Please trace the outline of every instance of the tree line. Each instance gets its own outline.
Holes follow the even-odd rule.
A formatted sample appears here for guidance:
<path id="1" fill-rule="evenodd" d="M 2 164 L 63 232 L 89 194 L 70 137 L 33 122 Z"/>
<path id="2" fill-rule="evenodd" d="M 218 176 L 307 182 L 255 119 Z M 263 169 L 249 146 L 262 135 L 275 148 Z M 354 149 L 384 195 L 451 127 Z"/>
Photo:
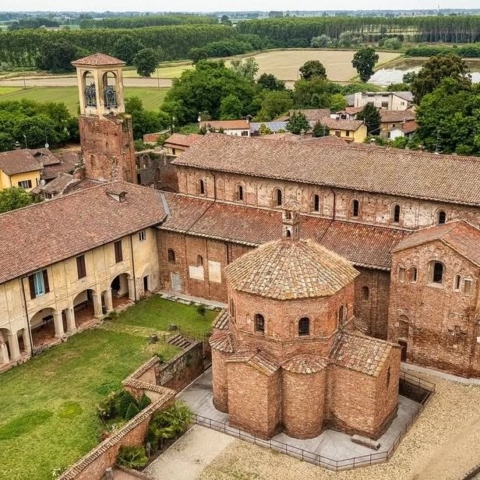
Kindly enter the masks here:
<path id="1" fill-rule="evenodd" d="M 338 39 L 343 32 L 349 31 L 361 35 L 367 42 L 376 42 L 386 35 L 396 36 L 403 40 L 415 42 L 473 43 L 480 40 L 480 16 L 427 16 L 423 17 L 316 17 L 302 18 L 294 17 L 251 20 L 239 23 L 236 28 L 239 33 L 258 35 L 275 43 L 276 47 L 296 47 L 308 46 L 312 38 L 323 35 Z"/>
<path id="2" fill-rule="evenodd" d="M 405 55 L 411 57 L 432 57 L 441 54 L 446 54 L 453 53 L 463 58 L 480 58 L 480 45 L 469 45 L 448 47 L 438 46 L 430 46 L 425 45 L 409 48 L 405 51 Z"/>
<path id="3" fill-rule="evenodd" d="M 181 15 L 155 15 L 128 17 L 105 18 L 100 20 L 90 19 L 82 19 L 79 24 L 81 29 L 103 28 L 118 29 L 130 29 L 146 27 L 163 26 L 194 24 L 218 24 L 218 19 L 214 16 L 188 15 Z"/>
<path id="4" fill-rule="evenodd" d="M 161 48 L 164 60 L 187 58 L 191 48 L 204 46 L 205 44 L 235 37 L 237 32 L 231 27 L 219 25 L 201 25 L 181 25 L 132 29 L 105 29 L 63 30 L 54 32 L 41 30 L 19 30 L 0 33 L 0 62 L 13 67 L 34 67 L 40 50 L 44 43 L 60 41 L 66 43 L 79 50 L 86 55 L 97 52 L 113 55 L 114 44 L 121 36 L 129 35 L 146 48 L 156 49 Z"/>

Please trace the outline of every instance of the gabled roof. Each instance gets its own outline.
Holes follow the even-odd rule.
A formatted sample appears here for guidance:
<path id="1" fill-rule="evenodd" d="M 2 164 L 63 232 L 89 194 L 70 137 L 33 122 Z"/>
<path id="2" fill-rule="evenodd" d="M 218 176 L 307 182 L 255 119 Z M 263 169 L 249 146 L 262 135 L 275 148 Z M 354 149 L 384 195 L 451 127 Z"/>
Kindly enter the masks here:
<path id="1" fill-rule="evenodd" d="M 347 260 L 321 246 L 312 240 L 302 240 L 283 239 L 267 243 L 243 255 L 225 268 L 225 274 L 230 286 L 236 290 L 278 300 L 285 300 L 331 296 L 352 282 L 359 274 Z"/>
<path id="2" fill-rule="evenodd" d="M 265 352 L 262 351 L 258 352 L 247 352 L 237 353 L 229 356 L 226 363 L 245 363 L 249 365 L 261 373 L 265 375 L 269 376 L 275 373 L 279 368 L 279 366 L 275 360 L 269 355 Z"/>
<path id="3" fill-rule="evenodd" d="M 20 150 L 14 150 L 0 153 L 0 168 L 5 174 L 9 176 L 17 174 L 43 170 L 40 164 L 33 155 L 31 151 L 26 149 L 22 149 Z"/>
<path id="4" fill-rule="evenodd" d="M 224 120 L 220 121 L 202 121 L 200 125 L 202 127 L 209 128 L 213 128 L 216 130 L 222 129 L 227 130 L 249 130 L 251 125 L 245 120 Z"/>
<path id="5" fill-rule="evenodd" d="M 166 139 L 164 145 L 168 146 L 171 145 L 175 146 L 177 145 L 187 147 L 189 147 L 198 141 L 203 137 L 198 134 L 192 134 L 186 135 L 178 133 L 175 133 Z"/>
<path id="6" fill-rule="evenodd" d="M 291 116 L 295 113 L 299 113 L 304 114 L 308 121 L 312 121 L 315 122 L 324 118 L 330 116 L 330 109 L 293 109 L 295 110 L 290 110 L 289 115 L 281 117 L 279 118 L 283 119 L 288 120 L 290 116 Z"/>
<path id="7" fill-rule="evenodd" d="M 146 228 L 160 224 L 165 218 L 161 191 L 122 182 L 114 182 L 93 187 L 54 199 L 0 215 L 0 283 L 25 275 L 52 264 L 66 259 Z M 119 203 L 106 193 L 117 187 L 127 192 L 125 202 Z"/>
<path id="8" fill-rule="evenodd" d="M 392 250 L 396 252 L 419 246 L 428 243 L 435 241 L 439 241 L 458 252 L 458 253 L 474 263 L 480 266 L 480 230 L 468 223 L 461 221 L 457 221 L 419 230 L 403 240 Z"/>
<path id="9" fill-rule="evenodd" d="M 37 161 L 45 166 L 55 165 L 60 163 L 60 161 L 49 149 L 45 148 L 41 148 L 37 149 L 30 149 L 30 151 Z"/>
<path id="10" fill-rule="evenodd" d="M 380 109 L 379 111 L 381 119 L 381 123 L 405 122 L 415 120 L 415 113 L 411 110 L 388 110 Z"/>
<path id="11" fill-rule="evenodd" d="M 364 123 L 363 121 L 359 120 L 336 119 L 328 117 L 320 119 L 320 123 L 325 126 L 332 130 L 355 131 L 359 129 Z"/>
<path id="12" fill-rule="evenodd" d="M 245 138 L 234 136 L 210 134 L 206 136 L 173 162 L 176 166 L 183 166 L 296 182 L 415 198 L 470 205 L 480 205 L 480 159 L 476 157 L 466 157 L 450 155 L 439 155 L 423 152 L 352 144 L 348 146 L 334 145 L 317 145 L 313 142 L 273 142 L 268 140 Z"/>
<path id="13" fill-rule="evenodd" d="M 127 63 L 122 60 L 116 58 L 102 53 L 97 53 L 71 62 L 73 66 L 123 66 Z"/>

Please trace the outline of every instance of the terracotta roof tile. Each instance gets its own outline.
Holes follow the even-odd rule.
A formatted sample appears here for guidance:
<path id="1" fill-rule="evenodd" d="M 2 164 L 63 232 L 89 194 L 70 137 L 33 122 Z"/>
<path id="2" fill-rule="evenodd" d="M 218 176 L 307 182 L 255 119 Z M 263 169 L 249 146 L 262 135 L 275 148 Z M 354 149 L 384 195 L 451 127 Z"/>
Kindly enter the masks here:
<path id="1" fill-rule="evenodd" d="M 298 113 L 302 113 L 306 117 L 308 121 L 315 122 L 330 116 L 330 110 L 328 109 L 302 109 L 298 110 L 292 110 L 289 112 L 289 116 L 285 117 L 288 120 L 291 115 L 295 112 Z"/>
<path id="2" fill-rule="evenodd" d="M 382 367 L 394 345 L 385 341 L 354 333 L 343 333 L 337 337 L 336 342 L 331 353 L 331 358 L 332 362 L 339 366 L 367 374 L 373 376 L 378 376 Z"/>
<path id="3" fill-rule="evenodd" d="M 40 164 L 32 154 L 30 150 L 24 149 L 19 150 L 15 150 L 3 152 L 0 153 L 0 169 L 7 175 L 13 175 L 21 173 L 25 173 L 35 171 L 40 171 L 42 168 Z"/>
<path id="4" fill-rule="evenodd" d="M 305 142 L 314 143 L 318 145 L 326 144 L 337 145 L 348 145 L 348 142 L 334 135 L 329 135 L 322 137 L 316 137 L 308 136 L 296 135 L 289 133 L 278 133 L 276 134 L 272 134 L 266 135 L 261 137 L 261 139 L 290 141 L 293 142 Z"/>
<path id="5" fill-rule="evenodd" d="M 124 61 L 102 53 L 95 53 L 95 54 L 73 61 L 71 65 L 78 66 L 100 66 L 117 65 L 122 66 L 126 64 Z"/>
<path id="6" fill-rule="evenodd" d="M 37 149 L 29 149 L 29 150 L 39 163 L 41 162 L 45 168 L 45 166 L 55 165 L 60 163 L 60 161 L 49 149 L 45 148 L 41 148 Z"/>
<path id="7" fill-rule="evenodd" d="M 222 203 L 170 193 L 165 193 L 170 212 L 168 219 L 160 228 L 209 238 L 214 238 L 252 246 L 256 246 L 280 238 L 282 234 L 281 212 L 240 205 Z M 391 264 L 391 251 L 409 232 L 402 230 L 331 220 L 311 215 L 300 215 L 300 237 L 313 239 L 358 266 L 385 269 L 389 269 Z"/>
<path id="8" fill-rule="evenodd" d="M 63 173 L 68 173 L 72 172 L 75 168 L 75 166 L 81 162 L 80 152 L 76 151 L 67 151 L 56 155 L 57 160 L 58 158 L 58 163 L 54 163 L 44 164 L 43 174 L 43 178 L 48 179 L 54 178 Z"/>
<path id="9" fill-rule="evenodd" d="M 218 331 L 213 333 L 209 340 L 210 346 L 214 349 L 228 353 L 232 353 L 235 352 L 235 348 L 232 334 L 228 332 L 222 331 Z"/>
<path id="10" fill-rule="evenodd" d="M 359 120 L 334 119 L 332 118 L 324 118 L 320 120 L 321 124 L 327 127 L 332 130 L 342 130 L 355 131 L 359 129 L 363 125 L 364 125 L 363 121 Z"/>
<path id="11" fill-rule="evenodd" d="M 201 122 L 201 127 L 205 127 L 207 128 L 211 127 L 217 130 L 221 128 L 225 130 L 230 129 L 247 130 L 251 129 L 249 123 L 245 120 L 224 120 L 222 121 L 205 121 Z"/>
<path id="12" fill-rule="evenodd" d="M 465 222 L 461 221 L 457 221 L 424 229 L 417 231 L 402 241 L 395 247 L 393 251 L 400 251 L 435 241 L 439 241 L 452 248 L 460 254 L 470 260 L 477 265 L 480 265 L 480 230 Z"/>
<path id="13" fill-rule="evenodd" d="M 279 300 L 320 297 L 332 295 L 353 281 L 359 274 L 348 261 L 311 240 L 300 240 L 283 239 L 264 244 L 254 250 L 243 255 L 225 268 L 225 274 L 231 286 L 236 290 Z"/>
<path id="14" fill-rule="evenodd" d="M 415 120 L 415 113 L 411 110 L 388 110 L 380 109 L 379 111 L 381 119 L 381 123 L 387 123 L 404 122 L 411 121 Z"/>
<path id="15" fill-rule="evenodd" d="M 326 359 L 312 355 L 298 355 L 288 360 L 281 365 L 283 369 L 293 373 L 306 374 L 316 373 L 322 371 L 328 364 Z"/>
<path id="16" fill-rule="evenodd" d="M 201 135 L 195 134 L 184 135 L 184 134 L 175 133 L 166 139 L 164 144 L 165 146 L 174 145 L 172 146 L 178 145 L 186 147 L 189 147 L 201 139 L 202 137 Z"/>
<path id="17" fill-rule="evenodd" d="M 233 136 L 212 134 L 206 136 L 172 163 L 178 165 L 282 180 L 394 195 L 472 205 L 480 205 L 480 159 L 476 157 L 465 157 L 449 155 L 438 155 L 422 152 L 352 144 L 348 146 L 336 145 L 319 145 L 309 142 L 273 142 L 268 140 L 245 138 Z"/>
<path id="18" fill-rule="evenodd" d="M 279 366 L 274 359 L 264 352 L 260 352 L 256 353 L 252 352 L 246 352 L 234 354 L 228 357 L 227 363 L 246 363 L 262 373 L 268 376 L 274 374 L 279 368 Z"/>
<path id="19" fill-rule="evenodd" d="M 213 328 L 219 330 L 224 330 L 228 329 L 228 325 L 229 319 L 230 318 L 228 310 L 222 310 L 217 316 L 214 320 L 212 324 Z"/>
<path id="20" fill-rule="evenodd" d="M 162 193 L 153 189 L 122 182 L 116 182 L 86 189 L 45 202 L 0 215 L 0 283 L 13 279 L 94 248 L 162 222 L 165 217 L 162 200 Z M 112 185 L 120 185 L 122 190 L 127 192 L 126 201 L 121 204 L 105 193 L 112 189 Z"/>

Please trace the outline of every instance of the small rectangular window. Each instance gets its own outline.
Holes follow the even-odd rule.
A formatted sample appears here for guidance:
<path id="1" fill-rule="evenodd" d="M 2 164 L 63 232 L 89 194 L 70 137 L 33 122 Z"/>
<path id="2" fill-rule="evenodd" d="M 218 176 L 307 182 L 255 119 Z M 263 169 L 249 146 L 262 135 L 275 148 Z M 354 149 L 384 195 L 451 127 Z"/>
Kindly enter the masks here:
<path id="1" fill-rule="evenodd" d="M 123 255 L 122 244 L 121 240 L 119 241 L 114 242 L 115 258 L 115 262 L 118 263 L 122 262 L 123 260 Z"/>
<path id="2" fill-rule="evenodd" d="M 460 275 L 456 275 L 454 279 L 454 290 L 459 291 L 460 291 L 461 283 L 461 277 Z"/>
<path id="3" fill-rule="evenodd" d="M 83 255 L 76 258 L 77 266 L 78 279 L 80 279 L 86 277 L 86 269 L 85 256 Z"/>
<path id="4" fill-rule="evenodd" d="M 471 294 L 472 286 L 472 280 L 468 279 L 467 278 L 464 282 L 464 294 L 467 295 Z"/>
<path id="5" fill-rule="evenodd" d="M 19 181 L 18 183 L 18 187 L 26 189 L 31 188 L 32 188 L 32 184 L 31 180 L 26 180 L 24 181 Z"/>
<path id="6" fill-rule="evenodd" d="M 404 267 L 399 267 L 399 280 L 400 282 L 404 282 L 405 280 L 405 273 L 406 271 Z"/>
<path id="7" fill-rule="evenodd" d="M 32 300 L 36 298 L 50 292 L 49 287 L 48 274 L 47 270 L 43 270 L 33 274 L 28 277 L 29 281 L 30 295 Z"/>
<path id="8" fill-rule="evenodd" d="M 146 239 L 146 232 L 147 231 L 143 230 L 141 231 L 140 231 L 138 235 L 139 237 L 139 241 L 145 241 Z"/>

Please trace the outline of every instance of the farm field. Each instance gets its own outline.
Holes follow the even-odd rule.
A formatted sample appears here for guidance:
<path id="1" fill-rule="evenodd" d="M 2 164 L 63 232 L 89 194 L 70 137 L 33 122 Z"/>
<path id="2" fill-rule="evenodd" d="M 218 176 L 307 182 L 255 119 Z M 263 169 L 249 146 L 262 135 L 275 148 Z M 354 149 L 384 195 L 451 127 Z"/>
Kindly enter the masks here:
<path id="1" fill-rule="evenodd" d="M 78 92 L 77 87 L 37 87 L 22 89 L 15 87 L 0 87 L 0 101 L 27 99 L 42 102 L 64 102 L 72 114 L 76 114 L 78 105 Z M 169 88 L 155 88 L 127 87 L 125 90 L 125 98 L 133 96 L 137 96 L 142 100 L 144 107 L 148 110 L 157 110 L 161 105 Z"/>
<path id="2" fill-rule="evenodd" d="M 179 77 L 183 71 L 193 69 L 192 63 L 188 62 L 182 62 L 177 65 L 173 64 L 169 64 L 165 66 L 160 65 L 153 74 L 152 72 L 151 78 L 171 79 Z M 135 69 L 128 69 L 124 71 L 124 78 L 140 78 L 137 73 Z"/>
<path id="3" fill-rule="evenodd" d="M 178 352 L 177 348 L 165 343 L 149 344 L 148 339 L 152 333 L 166 332 L 170 324 L 176 324 L 199 334 L 208 333 L 212 320 L 217 313 L 207 310 L 205 318 L 198 314 L 196 307 L 170 302 L 155 295 L 138 303 L 119 315 L 118 319 L 106 322 L 100 327 L 73 336 L 66 342 L 54 347 L 29 361 L 0 375 L 0 480 L 50 480 L 54 469 L 67 467 L 85 454 L 98 443 L 102 429 L 94 407 L 112 391 L 119 388 L 122 380 L 158 352 L 167 360 Z"/>

